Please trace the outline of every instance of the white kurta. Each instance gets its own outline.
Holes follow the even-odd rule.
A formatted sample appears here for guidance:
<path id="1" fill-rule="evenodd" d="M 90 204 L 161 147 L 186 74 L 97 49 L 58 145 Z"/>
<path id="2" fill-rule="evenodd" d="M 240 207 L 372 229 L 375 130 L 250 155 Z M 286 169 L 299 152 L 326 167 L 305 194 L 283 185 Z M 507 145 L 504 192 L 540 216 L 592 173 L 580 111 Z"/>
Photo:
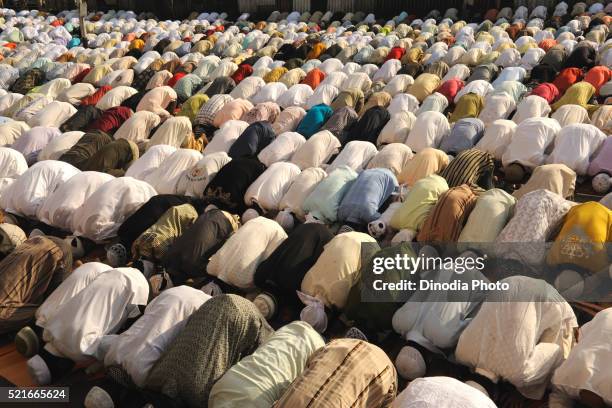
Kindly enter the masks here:
<path id="1" fill-rule="evenodd" d="M 296 84 L 289 88 L 287 91 L 283 92 L 277 100 L 279 106 L 284 109 L 288 107 L 293 106 L 304 107 L 306 104 L 306 102 L 314 92 L 310 86 L 306 84 Z"/>
<path id="2" fill-rule="evenodd" d="M 454 378 L 448 377 L 427 377 L 425 378 L 419 378 L 411 382 L 397 397 L 392 404 L 391 408 L 496 408 L 496 404 L 482 392 Z"/>
<path id="3" fill-rule="evenodd" d="M 305 218 L 305 214 L 302 208 L 304 201 L 310 194 L 313 191 L 317 184 L 327 176 L 326 172 L 322 169 L 314 167 L 303 170 L 295 179 L 281 200 L 279 206 L 280 210 L 288 209 L 299 219 L 303 221 Z"/>
<path id="4" fill-rule="evenodd" d="M 51 320 L 55 317 L 62 306 L 91 284 L 101 273 L 112 270 L 112 267 L 100 262 L 88 262 L 75 269 L 71 273 L 47 298 L 35 313 L 36 325 L 44 329 Z"/>
<path id="5" fill-rule="evenodd" d="M 77 112 L 76 108 L 67 102 L 53 101 L 47 105 L 30 118 L 28 122 L 31 127 L 37 126 L 50 127 L 58 127 L 66 121 Z"/>
<path id="6" fill-rule="evenodd" d="M 192 136 L 192 126 L 189 118 L 183 116 L 169 117 L 156 131 L 151 138 L 149 142 L 148 147 L 160 144 L 168 145 L 179 148 L 186 142 L 191 134 Z"/>
<path id="7" fill-rule="evenodd" d="M 322 104 L 330 105 L 333 101 L 338 95 L 340 91 L 336 86 L 329 84 L 321 83 L 309 97 L 306 102 L 304 107 L 307 109 L 311 109 L 313 107 L 317 105 Z M 341 72 L 336 74 L 342 74 Z"/>
<path id="8" fill-rule="evenodd" d="M 206 146 L 203 152 L 204 156 L 218 152 L 223 152 L 227 153 L 232 145 L 249 125 L 247 122 L 239 120 L 231 120 L 224 123 L 220 129 L 216 131 L 213 138 Z"/>
<path id="9" fill-rule="evenodd" d="M 139 316 L 138 306 L 147 304 L 149 293 L 149 285 L 143 274 L 135 268 L 118 268 L 101 273 L 83 289 L 57 309 L 55 316 L 47 322 L 43 337 L 48 342 L 45 348 L 51 353 L 71 359 L 76 362 L 85 360 L 90 357 L 101 358 L 99 348 L 104 336 L 115 333 L 128 318 Z"/>
<path id="10" fill-rule="evenodd" d="M 176 194 L 179 180 L 182 176 L 182 174 L 202 159 L 202 154 L 192 149 L 178 149 L 163 161 L 161 165 L 144 177 L 144 181 L 148 183 L 160 194 Z"/>
<path id="11" fill-rule="evenodd" d="M 139 91 L 129 86 L 117 86 L 108 92 L 100 99 L 96 105 L 96 108 L 103 110 L 107 110 L 114 107 L 120 106 L 126 99 L 135 94 Z"/>
<path id="12" fill-rule="evenodd" d="M 208 184 L 223 166 L 230 162 L 231 158 L 224 152 L 217 152 L 205 156 L 191 167 L 182 173 L 178 181 L 177 188 L 177 194 L 182 194 L 194 197 L 202 197 L 205 189 Z"/>
<path id="13" fill-rule="evenodd" d="M 104 358 L 105 366 L 121 366 L 130 376 L 135 385 L 144 387 L 147 375 L 155 363 L 185 325 L 189 316 L 211 297 L 199 290 L 186 286 L 179 286 L 165 290 L 147 306 L 143 315 L 127 330 L 116 336 L 109 336 L 105 341 L 110 346 Z"/>
<path id="14" fill-rule="evenodd" d="M 290 160 L 295 151 L 305 143 L 306 143 L 306 139 L 300 134 L 296 132 L 284 132 L 276 137 L 275 139 L 258 154 L 258 159 L 268 167 L 277 162 Z"/>
<path id="15" fill-rule="evenodd" d="M 12 106 L 14 104 L 22 98 L 23 98 L 23 95 L 16 93 L 8 93 L 0 97 L 0 113 Z"/>
<path id="16" fill-rule="evenodd" d="M 319 167 L 330 159 L 332 155 L 336 153 L 341 146 L 340 142 L 330 131 L 325 130 L 317 132 L 313 135 L 301 146 L 296 151 L 291 158 L 291 162 L 297 165 L 302 170 L 312 167 Z"/>
<path id="17" fill-rule="evenodd" d="M 93 85 L 86 83 L 78 83 L 73 85 L 69 88 L 64 90 L 58 95 L 57 99 L 58 101 L 67 102 L 73 105 L 79 105 L 81 100 L 82 99 L 95 93 L 96 89 Z"/>
<path id="18" fill-rule="evenodd" d="M 271 82 L 262 87 L 257 93 L 250 98 L 250 101 L 255 105 L 259 103 L 268 102 L 276 102 L 283 93 L 287 91 L 287 88 L 285 84 L 278 82 Z"/>
<path id="19" fill-rule="evenodd" d="M 551 107 L 545 99 L 537 95 L 530 95 L 525 98 L 518 104 L 516 112 L 512 119 L 515 123 L 520 124 L 524 121 L 531 118 L 547 117 L 551 111 Z"/>
<path id="20" fill-rule="evenodd" d="M 399 112 L 393 114 L 390 119 L 380 132 L 377 139 L 377 145 L 396 143 L 404 143 L 413 127 L 417 117 L 411 112 Z"/>
<path id="21" fill-rule="evenodd" d="M 28 166 L 25 157 L 21 153 L 16 150 L 6 147 L 0 147 L 0 178 L 17 178 L 27 170 Z"/>
<path id="22" fill-rule="evenodd" d="M 10 188 L 10 202 L 9 207 L 5 210 L 27 217 L 34 218 L 48 196 L 69 179 L 80 171 L 72 165 L 64 162 L 48 160 L 36 163 L 21 175 Z"/>
<path id="23" fill-rule="evenodd" d="M 562 128 L 555 140 L 554 148 L 551 154 L 547 159 L 547 163 L 564 164 L 573 170 L 579 175 L 586 175 L 590 160 L 593 155 L 607 138 L 606 134 L 593 125 L 587 124 L 571 124 Z"/>
<path id="24" fill-rule="evenodd" d="M 290 187 L 292 183 L 301 171 L 298 166 L 292 163 L 283 162 L 273 164 L 268 168 L 250 185 L 245 194 L 244 200 L 247 206 L 251 206 L 256 203 L 261 208 L 265 210 L 278 210 L 281 200 Z"/>
<path id="25" fill-rule="evenodd" d="M 418 152 L 428 147 L 438 148 L 443 138 L 447 136 L 450 131 L 450 126 L 448 120 L 441 112 L 429 111 L 421 114 L 417 117 L 405 142 L 413 151 Z"/>
<path id="26" fill-rule="evenodd" d="M 388 93 L 393 97 L 397 94 L 405 92 L 408 87 L 414 83 L 414 80 L 412 76 L 404 74 L 395 75 L 386 85 L 382 90 Z"/>
<path id="27" fill-rule="evenodd" d="M 346 91 L 352 89 L 360 89 L 365 93 L 370 89 L 372 82 L 368 75 L 362 72 L 358 72 L 347 75 L 347 79 L 343 82 L 342 87 L 339 91 Z"/>
<path id="28" fill-rule="evenodd" d="M 326 170 L 328 174 L 343 166 L 347 166 L 358 172 L 364 169 L 372 158 L 378 153 L 375 145 L 369 142 L 356 140 L 349 142 Z"/>
<path id="29" fill-rule="evenodd" d="M 126 173 L 126 177 L 131 177 L 142 180 L 146 177 L 146 175 L 158 168 L 164 160 L 176 151 L 177 149 L 171 146 L 165 145 L 156 145 L 148 149 L 144 155 L 143 155 L 129 167 Z"/>
<path id="30" fill-rule="evenodd" d="M 86 200 L 101 186 L 115 177 L 105 173 L 91 171 L 87 171 L 76 174 L 58 187 L 54 192 L 49 195 L 40 208 L 37 213 L 38 220 L 47 224 L 61 229 L 65 231 L 70 231 L 74 215 L 77 209 L 81 207 Z"/>
<path id="31" fill-rule="evenodd" d="M 461 335 L 455 353 L 458 362 L 474 368 L 476 372 L 496 382 L 500 379 L 504 379 L 512 384 L 527 398 L 538 399 L 542 397 L 554 371 L 568 355 L 573 343 L 573 330 L 578 324 L 571 307 L 555 289 L 544 281 L 522 276 L 515 276 L 502 280 L 510 284 L 510 289 L 494 295 L 494 299 L 483 303 L 478 313 Z"/>
<path id="32" fill-rule="evenodd" d="M 495 92 L 488 95 L 484 101 L 484 107 L 478 117 L 481 120 L 488 126 L 493 122 L 500 119 L 507 119 L 511 113 L 515 110 L 516 104 L 513 98 L 505 92 Z"/>
<path id="33" fill-rule="evenodd" d="M 484 135 L 476 145 L 477 149 L 487 152 L 493 155 L 495 159 L 501 161 L 502 157 L 513 137 L 517 127 L 516 123 L 510 120 L 503 119 L 498 119 L 486 125 Z"/>
<path id="34" fill-rule="evenodd" d="M 606 309 L 599 312 L 592 320 L 581 327 L 578 343 L 571 351 L 568 358 L 556 371 L 552 379 L 553 387 L 573 398 L 578 399 L 580 390 L 588 390 L 602 397 L 606 405 L 612 405 L 612 371 L 608 365 L 612 357 L 612 313 L 612 309 Z"/>
<path id="35" fill-rule="evenodd" d="M 334 71 L 336 72 L 329 73 L 321 83 L 320 83 L 318 88 L 323 85 L 330 85 L 338 89 L 338 93 L 339 92 L 339 88 L 341 88 L 343 84 L 347 77 L 347 76 L 344 72 L 338 71 Z"/>
<path id="36" fill-rule="evenodd" d="M 409 112 L 414 113 L 418 110 L 419 106 L 419 102 L 417 98 L 411 94 L 403 93 L 397 93 L 392 99 L 387 108 L 387 110 L 391 116 L 392 115 L 402 112 Z"/>
<path id="37" fill-rule="evenodd" d="M 72 230 L 76 236 L 84 236 L 98 242 L 115 236 L 118 229 L 125 219 L 131 215 L 146 202 L 157 193 L 148 183 L 129 177 L 120 177 L 112 180 L 104 184 L 93 193 L 74 214 Z"/>
<path id="38" fill-rule="evenodd" d="M 523 121 L 516 129 L 511 141 L 502 157 L 502 165 L 506 166 L 513 163 L 519 163 L 529 168 L 534 168 L 544 163 L 545 158 L 544 154 L 549 145 L 551 145 L 561 130 L 560 126 L 556 120 L 548 118 L 531 118 Z"/>
<path id="39" fill-rule="evenodd" d="M 489 93 L 494 91 L 493 87 L 488 81 L 482 80 L 474 80 L 465 85 L 456 95 L 454 99 L 455 105 L 461 98 L 461 97 L 469 93 L 473 93 L 479 95 L 484 99 Z"/>
<path id="40" fill-rule="evenodd" d="M 42 85 L 36 92 L 55 98 L 63 91 L 71 87 L 71 83 L 70 80 L 63 78 L 56 78 Z"/>
<path id="41" fill-rule="evenodd" d="M 589 115 L 587 110 L 583 107 L 579 105 L 567 104 L 558 108 L 550 117 L 558 121 L 562 128 L 568 125 L 578 123 L 589 123 Z"/>
<path id="42" fill-rule="evenodd" d="M 152 129 L 159 125 L 161 119 L 157 114 L 147 111 L 140 111 L 135 113 L 120 126 L 113 136 L 116 140 L 122 138 L 137 143 L 144 140 L 147 140 Z"/>
<path id="43" fill-rule="evenodd" d="M 392 143 L 384 146 L 370 161 L 367 166 L 368 169 L 373 168 L 386 168 L 392 171 L 396 177 L 401 173 L 406 165 L 415 156 L 409 147 L 402 143 Z"/>
<path id="44" fill-rule="evenodd" d="M 237 99 L 243 99 L 248 100 L 258 92 L 265 84 L 264 80 L 259 77 L 250 76 L 246 78 L 237 85 L 229 94 L 232 98 Z"/>
<path id="45" fill-rule="evenodd" d="M 245 290 L 254 288 L 254 276 L 257 266 L 269 256 L 287 236 L 282 227 L 274 221 L 260 216 L 250 220 L 237 230 L 211 258 L 207 266 L 207 273 L 218 278 L 231 285 Z"/>
<path id="46" fill-rule="evenodd" d="M 19 139 L 10 147 L 20 152 L 25 156 L 27 163 L 35 163 L 37 160 L 38 154 L 48 143 L 61 135 L 61 133 L 59 129 L 55 127 L 41 127 L 37 126 L 23 133 Z"/>
<path id="47" fill-rule="evenodd" d="M 0 124 L 0 146 L 12 145 L 21 135 L 21 134 L 30 129 L 29 125 L 22 121 L 11 121 Z"/>
<path id="48" fill-rule="evenodd" d="M 60 157 L 77 143 L 85 133 L 81 131 L 71 131 L 54 138 L 39 151 L 38 156 L 38 161 L 49 160 L 58 160 Z"/>

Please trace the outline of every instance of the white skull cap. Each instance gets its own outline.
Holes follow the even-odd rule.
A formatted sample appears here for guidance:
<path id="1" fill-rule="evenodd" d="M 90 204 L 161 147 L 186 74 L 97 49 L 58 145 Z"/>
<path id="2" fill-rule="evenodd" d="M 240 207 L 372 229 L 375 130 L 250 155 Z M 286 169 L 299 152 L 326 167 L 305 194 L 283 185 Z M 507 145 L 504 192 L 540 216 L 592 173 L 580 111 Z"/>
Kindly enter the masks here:
<path id="1" fill-rule="evenodd" d="M 420 352 L 416 348 L 409 346 L 405 346 L 400 351 L 396 359 L 395 364 L 398 372 L 403 378 L 410 381 L 424 376 L 426 373 L 426 364 L 424 359 Z"/>

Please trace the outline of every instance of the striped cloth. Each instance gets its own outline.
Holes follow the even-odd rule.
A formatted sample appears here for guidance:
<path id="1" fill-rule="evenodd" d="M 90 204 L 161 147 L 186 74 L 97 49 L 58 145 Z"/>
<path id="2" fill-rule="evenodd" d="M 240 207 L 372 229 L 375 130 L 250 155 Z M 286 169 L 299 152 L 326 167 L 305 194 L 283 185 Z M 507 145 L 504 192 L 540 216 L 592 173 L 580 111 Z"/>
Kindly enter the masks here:
<path id="1" fill-rule="evenodd" d="M 455 187 L 466 184 L 472 187 L 479 186 L 487 190 L 493 187 L 488 185 L 492 180 L 494 165 L 494 159 L 492 155 L 477 149 L 469 149 L 458 154 L 440 174 L 447 182 L 449 188 Z"/>
<path id="2" fill-rule="evenodd" d="M 421 228 L 417 237 L 418 242 L 456 242 L 471 212 L 476 204 L 478 198 L 467 184 L 451 188 L 445 192 L 439 197 L 438 201 Z"/>
<path id="3" fill-rule="evenodd" d="M 395 368 L 383 350 L 374 345 L 361 340 L 353 339 L 337 339 L 320 349 L 311 356 L 303 373 L 294 381 L 274 407 L 280 408 L 306 407 L 311 408 L 323 407 L 352 408 L 384 408 L 390 406 L 395 397 L 397 389 L 397 377 Z"/>
<path id="4" fill-rule="evenodd" d="M 58 285 L 64 280 L 71 269 L 72 263 L 71 252 L 63 241 L 54 237 L 36 236 L 25 241 L 6 257 L 0 265 L 0 319 L 0 335 L 19 329 L 32 319 L 39 306 Z"/>

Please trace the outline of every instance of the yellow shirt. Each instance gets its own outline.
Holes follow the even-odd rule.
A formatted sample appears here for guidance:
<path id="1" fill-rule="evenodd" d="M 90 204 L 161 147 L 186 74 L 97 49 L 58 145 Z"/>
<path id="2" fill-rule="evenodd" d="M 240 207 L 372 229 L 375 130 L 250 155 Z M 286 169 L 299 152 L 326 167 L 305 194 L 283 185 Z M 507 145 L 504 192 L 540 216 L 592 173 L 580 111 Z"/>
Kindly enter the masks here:
<path id="1" fill-rule="evenodd" d="M 588 202 L 573 207 L 566 215 L 564 224 L 547 256 L 547 264 L 552 265 L 572 264 L 593 272 L 600 272 L 610 264 L 606 250 L 605 243 L 611 242 L 612 232 L 612 211 L 597 202 Z"/>

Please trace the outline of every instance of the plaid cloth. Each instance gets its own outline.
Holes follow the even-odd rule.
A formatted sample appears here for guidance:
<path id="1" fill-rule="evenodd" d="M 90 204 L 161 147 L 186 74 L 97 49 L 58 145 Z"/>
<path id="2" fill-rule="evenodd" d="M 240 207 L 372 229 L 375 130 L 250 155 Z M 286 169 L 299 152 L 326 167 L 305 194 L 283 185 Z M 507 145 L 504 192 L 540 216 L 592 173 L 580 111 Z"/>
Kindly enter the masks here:
<path id="1" fill-rule="evenodd" d="M 215 116 L 218 111 L 227 103 L 233 100 L 232 96 L 225 94 L 218 94 L 211 97 L 202 107 L 196 116 L 194 124 L 199 125 L 207 125 L 212 124 Z"/>
<path id="2" fill-rule="evenodd" d="M 333 341 L 313 354 L 308 361 L 306 369 L 290 386 L 280 400 L 276 403 L 275 408 L 308 407 L 312 408 L 323 407 L 382 408 L 389 407 L 396 396 L 397 388 L 397 379 L 396 370 L 384 351 L 374 345 L 361 340 L 353 339 L 339 339 Z"/>

